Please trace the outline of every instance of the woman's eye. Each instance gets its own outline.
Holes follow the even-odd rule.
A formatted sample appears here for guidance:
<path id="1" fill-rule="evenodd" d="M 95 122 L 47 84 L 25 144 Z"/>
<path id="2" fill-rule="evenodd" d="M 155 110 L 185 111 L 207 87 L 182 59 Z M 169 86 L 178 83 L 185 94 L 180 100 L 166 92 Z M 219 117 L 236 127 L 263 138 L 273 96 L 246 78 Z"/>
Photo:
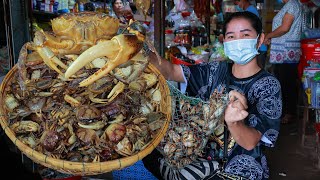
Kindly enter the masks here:
<path id="1" fill-rule="evenodd" d="M 235 37 L 233 36 L 227 36 L 227 39 L 233 39 Z"/>

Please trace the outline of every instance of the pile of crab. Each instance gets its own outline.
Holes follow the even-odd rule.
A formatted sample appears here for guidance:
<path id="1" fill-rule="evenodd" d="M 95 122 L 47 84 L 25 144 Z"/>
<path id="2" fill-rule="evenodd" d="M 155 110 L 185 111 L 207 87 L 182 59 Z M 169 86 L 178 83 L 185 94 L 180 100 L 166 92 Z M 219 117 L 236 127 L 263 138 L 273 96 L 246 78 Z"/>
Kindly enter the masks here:
<path id="1" fill-rule="evenodd" d="M 157 147 L 164 157 L 164 162 L 172 168 L 179 169 L 183 168 L 193 162 L 197 161 L 198 158 L 206 157 L 206 149 L 209 138 L 218 131 L 224 130 L 224 113 L 228 100 L 228 95 L 224 87 L 217 88 L 211 95 L 208 101 L 204 101 L 198 98 L 189 97 L 184 95 L 173 87 L 174 88 L 170 88 L 172 93 L 172 99 L 173 103 L 176 108 L 173 111 L 173 116 L 167 132 Z"/>
<path id="2" fill-rule="evenodd" d="M 119 21 L 104 14 L 88 13 L 80 13 L 78 14 L 66 14 L 52 20 L 52 33 L 41 30 L 36 31 L 33 42 L 28 42 L 22 47 L 17 65 L 18 69 L 5 88 L 5 103 L 9 116 L 9 126 L 15 134 L 17 138 L 35 150 L 54 158 L 79 162 L 98 162 L 116 159 L 125 156 L 129 156 L 143 150 L 152 140 L 164 124 L 165 116 L 160 109 L 161 95 L 158 76 L 148 66 L 148 57 L 147 52 L 144 48 L 144 30 L 140 24 L 133 22 L 119 34 Z"/>

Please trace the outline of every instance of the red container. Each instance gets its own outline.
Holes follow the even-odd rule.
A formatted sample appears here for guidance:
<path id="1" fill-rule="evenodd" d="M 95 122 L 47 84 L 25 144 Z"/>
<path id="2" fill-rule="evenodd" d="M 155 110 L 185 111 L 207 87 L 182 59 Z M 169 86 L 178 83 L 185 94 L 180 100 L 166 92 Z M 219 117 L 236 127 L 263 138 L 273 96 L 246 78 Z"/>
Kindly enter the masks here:
<path id="1" fill-rule="evenodd" d="M 303 73 L 303 69 L 307 66 L 308 66 L 308 61 L 317 62 L 315 63 L 320 63 L 320 39 L 305 39 L 301 40 L 301 52 L 302 52 L 299 65 L 298 68 L 298 72 L 299 78 L 301 78 Z"/>
<path id="2" fill-rule="evenodd" d="M 316 7 L 317 6 L 314 2 L 318 1 L 316 0 L 300 0 L 300 2 L 308 6 L 309 7 Z"/>
<path id="3" fill-rule="evenodd" d="M 191 14 L 191 12 L 186 11 L 182 11 L 184 12 L 181 12 L 181 15 L 184 17 L 190 16 Z"/>
<path id="4" fill-rule="evenodd" d="M 320 62 L 320 38 L 318 39 L 305 39 L 301 41 L 301 45 L 302 55 L 305 60 L 310 60 L 314 62 Z"/>

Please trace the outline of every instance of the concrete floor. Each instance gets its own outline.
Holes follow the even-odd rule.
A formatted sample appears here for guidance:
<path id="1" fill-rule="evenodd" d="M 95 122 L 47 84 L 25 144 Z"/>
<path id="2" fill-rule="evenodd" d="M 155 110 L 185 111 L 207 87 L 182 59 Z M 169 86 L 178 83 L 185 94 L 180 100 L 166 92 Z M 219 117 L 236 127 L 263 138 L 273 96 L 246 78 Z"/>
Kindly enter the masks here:
<path id="1" fill-rule="evenodd" d="M 285 179 L 296 180 L 320 180 L 320 169 L 317 168 L 316 146 L 315 131 L 313 127 L 314 119 L 312 115 L 310 117 L 310 122 L 307 124 L 306 133 L 305 145 L 302 147 L 300 138 L 299 129 L 299 123 L 293 123 L 289 124 L 281 125 L 280 135 L 275 148 L 267 150 L 268 163 L 270 170 L 270 180 L 281 180 Z M 299 117 L 300 121 L 303 118 Z"/>

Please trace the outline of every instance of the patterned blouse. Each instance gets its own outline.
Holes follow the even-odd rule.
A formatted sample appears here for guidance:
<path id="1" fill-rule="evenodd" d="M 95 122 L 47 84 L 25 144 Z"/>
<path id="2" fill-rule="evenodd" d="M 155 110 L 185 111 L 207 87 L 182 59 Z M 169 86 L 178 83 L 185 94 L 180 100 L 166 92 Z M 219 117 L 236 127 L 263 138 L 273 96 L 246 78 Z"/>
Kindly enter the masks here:
<path id="1" fill-rule="evenodd" d="M 285 34 L 279 37 L 271 39 L 270 58 L 270 63 L 299 63 L 300 56 L 301 52 L 300 47 L 300 40 L 302 28 L 302 19 L 303 21 L 302 15 L 301 4 L 296 0 L 289 0 L 276 15 L 273 19 L 272 28 L 272 32 L 276 29 L 282 24 L 283 18 L 287 12 L 288 13 L 294 16 L 294 20 L 289 31 Z"/>
<path id="2" fill-rule="evenodd" d="M 236 143 L 231 147 L 228 153 L 228 161 L 225 167 L 225 172 L 236 175 L 255 180 L 264 179 L 268 179 L 269 173 L 266 157 L 262 152 L 263 146 L 272 147 L 274 146 L 279 133 L 280 123 L 280 119 L 282 112 L 281 87 L 279 81 L 271 74 L 264 70 L 259 71 L 257 74 L 247 78 L 238 79 L 231 74 L 231 64 L 224 62 L 209 62 L 211 63 L 192 66 L 182 66 L 183 71 L 187 82 L 187 87 L 186 92 L 190 95 L 207 99 L 216 87 L 220 87 L 218 83 L 225 83 L 229 88 L 229 90 L 236 90 L 245 94 L 248 102 L 248 110 L 249 114 L 245 121 L 246 125 L 254 128 L 259 131 L 263 135 L 258 145 L 253 150 L 248 151 L 240 146 Z"/>

